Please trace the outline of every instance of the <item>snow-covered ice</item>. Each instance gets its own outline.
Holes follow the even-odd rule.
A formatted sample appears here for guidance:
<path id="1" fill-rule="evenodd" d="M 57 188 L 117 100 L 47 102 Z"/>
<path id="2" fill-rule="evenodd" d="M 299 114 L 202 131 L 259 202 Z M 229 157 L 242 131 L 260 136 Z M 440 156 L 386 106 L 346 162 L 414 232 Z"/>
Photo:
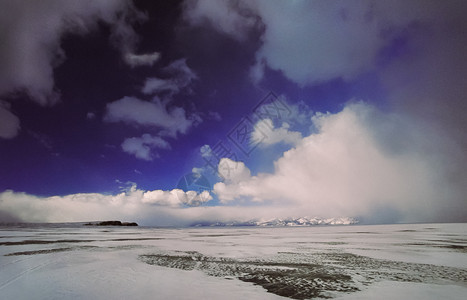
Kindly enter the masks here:
<path id="1" fill-rule="evenodd" d="M 323 226 L 301 227 L 235 227 L 205 228 L 90 227 L 76 224 L 0 227 L 0 299 L 247 299 L 301 299 L 329 297 L 339 299 L 464 299 L 467 295 L 467 224 L 436 224 Z"/>

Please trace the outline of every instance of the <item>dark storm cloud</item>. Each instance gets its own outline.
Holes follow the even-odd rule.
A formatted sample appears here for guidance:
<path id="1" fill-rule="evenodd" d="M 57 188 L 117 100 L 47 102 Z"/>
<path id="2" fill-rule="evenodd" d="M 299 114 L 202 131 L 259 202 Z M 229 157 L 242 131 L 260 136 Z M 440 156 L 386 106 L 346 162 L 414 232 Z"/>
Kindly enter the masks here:
<path id="1" fill-rule="evenodd" d="M 65 59 L 66 55 L 60 47 L 60 40 L 66 33 L 85 34 L 97 27 L 98 21 L 102 21 L 112 26 L 112 39 L 116 45 L 129 50 L 133 48 L 137 38 L 129 24 L 132 20 L 139 19 L 143 16 L 136 12 L 131 3 L 123 0 L 111 1 L 63 1 L 51 0 L 43 1 L 17 0 L 11 1 L 1 1 L 0 18 L 0 37 L 2 41 L 0 48 L 0 63 L 2 67 L 0 71 L 0 94 L 21 90 L 26 91 L 31 99 L 42 105 L 50 105 L 58 102 L 58 95 L 54 86 L 53 69 Z"/>
<path id="2" fill-rule="evenodd" d="M 44 106 L 56 104 L 60 98 L 60 92 L 54 84 L 54 68 L 61 64 L 66 58 L 66 54 L 61 47 L 61 38 L 68 34 L 77 34 L 84 35 L 97 28 L 99 21 L 108 24 L 111 29 L 110 41 L 121 51 L 125 61 L 131 66 L 153 64 L 158 58 L 158 54 L 146 55 L 137 55 L 133 54 L 138 38 L 130 24 L 144 19 L 144 15 L 136 10 L 131 2 L 126 0 L 107 1 L 97 0 L 70 1 L 50 0 L 41 1 L 21 0 L 8 0 L 0 2 L 0 38 L 2 42 L 0 46 L 0 96 L 5 97 L 17 92 L 25 92 L 32 101 Z M 9 105 L 3 103 L 0 108 L 0 138 L 13 138 L 19 133 L 19 118 L 9 109 Z"/>
<path id="3" fill-rule="evenodd" d="M 170 100 L 174 95 L 178 94 L 183 91 L 189 92 L 191 91 L 190 86 L 195 79 L 198 79 L 198 77 L 194 71 L 187 66 L 186 59 L 180 59 L 171 63 L 166 67 L 161 70 L 170 77 L 162 79 L 164 78 L 151 77 L 147 78 L 142 89 L 143 93 L 148 95 L 155 94 L 160 94 L 165 92 L 164 98 Z"/>
<path id="4" fill-rule="evenodd" d="M 0 100 L 0 138 L 9 139 L 14 138 L 18 133 L 20 129 L 20 123 L 19 118 L 10 111 L 10 107 L 9 103 Z"/>
<path id="5" fill-rule="evenodd" d="M 465 47 L 467 43 L 467 22 L 465 16 L 467 5 L 464 1 L 296 1 L 292 5 L 286 1 L 210 1 L 186 0 L 185 5 L 185 19 L 197 26 L 211 26 L 217 30 L 234 37 L 245 35 L 255 26 L 263 25 L 262 45 L 256 54 L 257 62 L 252 68 L 252 77 L 257 81 L 262 80 L 264 67 L 280 71 L 291 80 L 301 85 L 309 85 L 339 77 L 350 81 L 364 72 L 373 72 L 387 89 L 388 94 L 395 108 L 434 122 L 462 140 L 463 146 L 467 146 L 467 122 L 465 117 L 467 86 L 464 81 L 467 76 L 467 63 Z M 261 22 L 252 22 L 256 15 Z"/>

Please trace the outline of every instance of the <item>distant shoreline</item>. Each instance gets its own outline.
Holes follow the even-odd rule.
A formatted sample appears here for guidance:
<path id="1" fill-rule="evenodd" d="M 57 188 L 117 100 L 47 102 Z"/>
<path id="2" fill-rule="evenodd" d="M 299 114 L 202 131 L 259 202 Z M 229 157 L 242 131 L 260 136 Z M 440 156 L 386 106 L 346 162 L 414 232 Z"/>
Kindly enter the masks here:
<path id="1" fill-rule="evenodd" d="M 118 221 L 112 220 L 114 221 L 105 221 L 95 222 L 96 223 L 89 222 L 82 225 L 86 226 L 137 226 L 139 225 L 135 222 L 124 222 Z"/>

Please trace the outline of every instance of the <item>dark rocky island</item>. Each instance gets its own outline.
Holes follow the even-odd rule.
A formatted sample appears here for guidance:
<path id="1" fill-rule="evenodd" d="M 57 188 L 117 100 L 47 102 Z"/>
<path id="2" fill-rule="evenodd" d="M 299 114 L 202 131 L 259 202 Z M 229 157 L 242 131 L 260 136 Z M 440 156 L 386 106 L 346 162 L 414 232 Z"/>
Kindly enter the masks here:
<path id="1" fill-rule="evenodd" d="M 130 222 L 112 221 L 104 221 L 100 222 L 92 223 L 90 222 L 83 225 L 87 226 L 137 226 L 139 225 L 135 222 Z"/>

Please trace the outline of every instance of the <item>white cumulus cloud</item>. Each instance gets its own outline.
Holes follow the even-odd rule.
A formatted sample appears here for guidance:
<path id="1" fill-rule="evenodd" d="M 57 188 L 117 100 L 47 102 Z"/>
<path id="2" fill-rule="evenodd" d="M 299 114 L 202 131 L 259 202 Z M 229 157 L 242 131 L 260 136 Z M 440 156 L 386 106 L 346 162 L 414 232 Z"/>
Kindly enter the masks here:
<path id="1" fill-rule="evenodd" d="M 151 191 L 144 193 L 142 202 L 146 203 L 155 204 L 174 207 L 179 207 L 181 204 L 191 206 L 198 206 L 213 199 L 208 190 L 206 190 L 199 193 L 195 191 L 185 191 L 178 189 L 174 189 L 170 191 L 165 191 L 161 190 Z"/>
<path id="2" fill-rule="evenodd" d="M 124 56 L 125 62 L 131 66 L 131 67 L 146 66 L 153 66 L 155 62 L 157 62 L 160 58 L 160 53 L 156 52 L 152 52 L 154 53 L 140 54 L 128 53 Z"/>
<path id="3" fill-rule="evenodd" d="M 228 158 L 221 158 L 218 165 L 218 174 L 223 178 L 226 183 L 237 183 L 249 179 L 251 174 L 249 169 L 245 165 L 243 162 L 234 161 Z"/>
<path id="4" fill-rule="evenodd" d="M 170 149 L 170 146 L 168 142 L 159 137 L 148 134 L 144 134 L 140 137 L 133 137 L 125 139 L 121 146 L 124 152 L 128 153 L 135 156 L 135 157 L 140 159 L 149 161 L 153 159 L 153 151 L 150 151 L 154 148 L 165 149 Z"/>
<path id="5" fill-rule="evenodd" d="M 283 122 L 280 128 L 275 128 L 272 119 L 264 119 L 256 123 L 250 137 L 252 141 L 261 141 L 259 146 L 265 147 L 280 143 L 294 146 L 302 140 L 302 134 L 297 131 L 291 131 L 289 123 Z"/>
<path id="6" fill-rule="evenodd" d="M 106 114 L 104 120 L 108 122 L 122 122 L 130 124 L 136 124 L 146 126 L 154 126 L 162 129 L 168 134 L 175 136 L 179 133 L 184 134 L 193 125 L 194 120 L 187 118 L 185 110 L 181 107 L 173 106 L 175 107 L 168 108 L 166 103 L 156 97 L 151 101 L 146 101 L 138 99 L 138 98 L 125 96 L 121 99 L 107 104 Z"/>
<path id="7" fill-rule="evenodd" d="M 247 10 L 248 6 L 242 1 L 223 1 L 207 0 L 201 1 L 196 0 L 192 1 L 185 1 L 183 6 L 184 10 L 184 16 L 185 20 L 195 25 L 200 25 L 209 24 L 221 32 L 231 35 L 237 39 L 243 40 L 251 27 L 253 27 L 257 22 L 257 17 L 252 13 Z"/>
<path id="8" fill-rule="evenodd" d="M 212 155 L 212 150 L 210 146 L 206 144 L 204 145 L 200 148 L 200 153 L 202 157 L 207 158 L 211 157 Z"/>

